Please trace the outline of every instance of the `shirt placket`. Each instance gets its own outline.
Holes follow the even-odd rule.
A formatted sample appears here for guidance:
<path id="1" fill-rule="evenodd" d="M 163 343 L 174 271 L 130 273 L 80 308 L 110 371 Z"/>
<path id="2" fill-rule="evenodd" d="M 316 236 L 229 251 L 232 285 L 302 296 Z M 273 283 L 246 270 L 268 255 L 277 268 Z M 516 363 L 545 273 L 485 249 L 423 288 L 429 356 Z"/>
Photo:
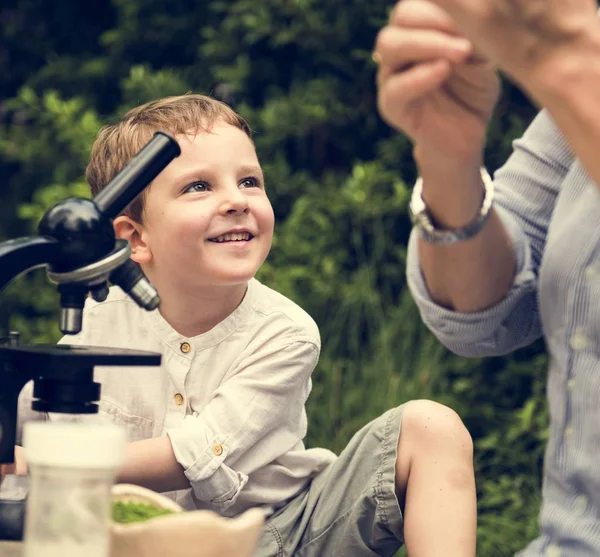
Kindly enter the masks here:
<path id="1" fill-rule="evenodd" d="M 176 348 L 179 355 L 173 360 L 169 370 L 171 382 L 170 387 L 171 391 L 167 396 L 167 409 L 165 421 L 164 430 L 176 427 L 180 427 L 187 413 L 188 401 L 185 386 L 185 381 L 191 367 L 194 355 L 194 349 L 190 342 L 186 339 L 181 339 Z"/>

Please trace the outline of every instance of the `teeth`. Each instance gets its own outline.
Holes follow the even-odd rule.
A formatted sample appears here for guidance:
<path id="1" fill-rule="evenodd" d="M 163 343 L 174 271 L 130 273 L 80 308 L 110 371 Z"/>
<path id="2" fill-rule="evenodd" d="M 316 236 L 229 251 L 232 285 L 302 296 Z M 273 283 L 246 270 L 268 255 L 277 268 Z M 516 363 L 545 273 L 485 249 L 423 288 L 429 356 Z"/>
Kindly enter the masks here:
<path id="1" fill-rule="evenodd" d="M 246 232 L 242 232 L 240 233 L 229 233 L 216 237 L 211 241 L 220 242 L 235 241 L 250 240 L 250 233 Z"/>

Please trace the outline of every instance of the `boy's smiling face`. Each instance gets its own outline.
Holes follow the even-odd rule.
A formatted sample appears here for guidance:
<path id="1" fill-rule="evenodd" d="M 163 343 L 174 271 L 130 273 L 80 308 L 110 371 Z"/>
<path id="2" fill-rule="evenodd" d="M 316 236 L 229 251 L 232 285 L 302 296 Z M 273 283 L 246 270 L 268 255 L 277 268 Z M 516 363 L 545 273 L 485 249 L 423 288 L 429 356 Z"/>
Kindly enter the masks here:
<path id="1" fill-rule="evenodd" d="M 208 133 L 201 131 L 194 135 L 177 136 L 182 152 L 156 178 L 146 196 L 143 223 L 138 229 L 141 241 L 135 244 L 135 260 L 142 263 L 151 280 L 158 286 L 167 283 L 173 286 L 191 288 L 206 286 L 229 286 L 245 283 L 253 277 L 266 258 L 271 246 L 274 224 L 273 210 L 265 191 L 263 174 L 252 142 L 243 130 L 223 122 L 217 122 Z"/>

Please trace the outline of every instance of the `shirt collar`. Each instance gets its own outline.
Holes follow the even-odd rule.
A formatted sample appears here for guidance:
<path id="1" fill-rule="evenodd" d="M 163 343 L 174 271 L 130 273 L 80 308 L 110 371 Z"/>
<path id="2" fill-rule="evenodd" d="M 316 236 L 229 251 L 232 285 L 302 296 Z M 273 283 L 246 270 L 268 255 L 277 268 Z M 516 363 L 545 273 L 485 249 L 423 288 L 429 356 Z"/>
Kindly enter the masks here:
<path id="1" fill-rule="evenodd" d="M 255 279 L 251 279 L 244 297 L 239 306 L 227 317 L 207 332 L 188 338 L 179 333 L 163 318 L 158 309 L 147 313 L 147 318 L 161 340 L 171 347 L 177 347 L 177 351 L 182 352 L 179 348 L 181 344 L 187 342 L 197 351 L 205 349 L 220 343 L 248 320 L 254 306 L 254 300 L 260 283 Z M 190 350 L 188 354 L 181 354 L 192 358 L 194 352 Z"/>

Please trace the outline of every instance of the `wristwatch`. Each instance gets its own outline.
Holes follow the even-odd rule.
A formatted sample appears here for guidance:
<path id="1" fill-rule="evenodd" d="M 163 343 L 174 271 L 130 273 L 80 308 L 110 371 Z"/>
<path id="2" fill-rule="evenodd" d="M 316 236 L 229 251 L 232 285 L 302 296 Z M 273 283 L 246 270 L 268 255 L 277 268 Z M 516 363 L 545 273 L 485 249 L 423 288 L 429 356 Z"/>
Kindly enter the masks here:
<path id="1" fill-rule="evenodd" d="M 494 196 L 494 187 L 493 182 L 487 171 L 482 167 L 481 173 L 484 189 L 484 199 L 479 213 L 474 220 L 462 228 L 454 229 L 445 229 L 436 227 L 424 201 L 422 197 L 423 180 L 420 176 L 415 183 L 409 207 L 410 220 L 422 239 L 430 243 L 447 245 L 467 240 L 476 235 L 483 227 L 490 215 Z"/>

